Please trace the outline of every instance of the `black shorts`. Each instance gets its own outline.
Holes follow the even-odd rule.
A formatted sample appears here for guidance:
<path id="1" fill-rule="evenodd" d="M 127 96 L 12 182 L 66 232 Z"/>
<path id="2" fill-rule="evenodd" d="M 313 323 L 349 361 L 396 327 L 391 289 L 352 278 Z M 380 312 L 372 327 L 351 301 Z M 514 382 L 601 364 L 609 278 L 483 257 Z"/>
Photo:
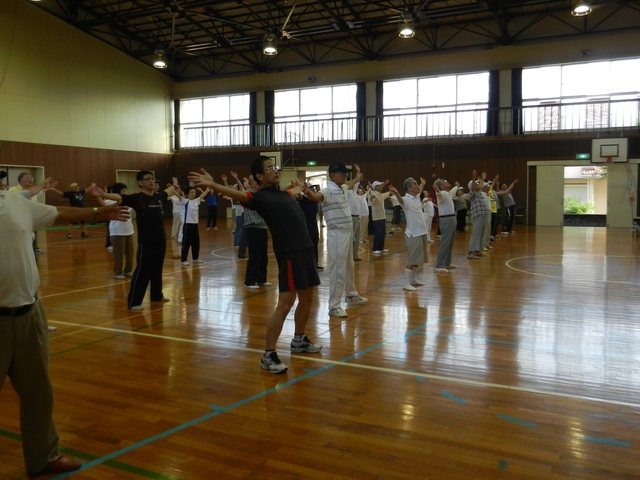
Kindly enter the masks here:
<path id="1" fill-rule="evenodd" d="M 317 271 L 317 267 L 313 248 L 307 248 L 309 249 L 299 250 L 278 256 L 279 274 L 279 292 L 288 292 L 298 290 L 302 290 L 319 285 L 320 281 Z"/>

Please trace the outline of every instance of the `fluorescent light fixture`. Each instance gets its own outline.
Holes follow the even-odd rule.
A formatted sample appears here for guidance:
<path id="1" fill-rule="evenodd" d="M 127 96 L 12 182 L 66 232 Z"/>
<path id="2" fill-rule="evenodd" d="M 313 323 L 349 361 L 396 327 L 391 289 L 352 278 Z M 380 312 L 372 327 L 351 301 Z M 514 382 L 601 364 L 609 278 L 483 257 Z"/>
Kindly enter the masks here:
<path id="1" fill-rule="evenodd" d="M 572 2 L 572 7 L 571 14 L 574 16 L 585 16 L 591 13 L 592 11 L 591 5 L 585 1 L 580 0 Z"/>
<path id="2" fill-rule="evenodd" d="M 277 49 L 277 45 L 275 37 L 273 34 L 266 34 L 264 38 L 263 45 L 263 54 L 267 56 L 272 56 L 277 55 L 278 51 Z"/>
<path id="3" fill-rule="evenodd" d="M 153 62 L 153 67 L 159 69 L 163 69 L 167 68 L 167 64 L 164 58 L 164 51 L 160 49 L 157 49 L 155 53 L 155 57 L 156 57 Z"/>

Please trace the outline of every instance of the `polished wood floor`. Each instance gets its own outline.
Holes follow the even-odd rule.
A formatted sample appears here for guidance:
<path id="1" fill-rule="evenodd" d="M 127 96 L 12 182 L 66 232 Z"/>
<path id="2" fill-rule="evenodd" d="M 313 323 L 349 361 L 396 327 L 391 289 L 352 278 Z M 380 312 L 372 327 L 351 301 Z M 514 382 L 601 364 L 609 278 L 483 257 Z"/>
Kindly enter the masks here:
<path id="1" fill-rule="evenodd" d="M 364 243 L 355 272 L 360 293 L 370 299 L 367 305 L 349 308 L 347 320 L 327 317 L 328 273 L 323 271 L 307 332 L 313 341 L 324 346 L 320 355 L 293 355 L 288 348 L 294 321 L 287 320 L 279 345 L 281 359 L 291 367 L 287 375 L 272 375 L 258 368 L 266 322 L 278 298 L 275 286 L 252 292 L 243 288 L 244 261 L 236 259 L 227 219 L 214 232 L 201 228 L 203 265 L 184 267 L 167 252 L 164 281 L 168 304 L 146 303 L 143 313 L 126 309 L 127 281 L 113 279 L 111 254 L 104 247 L 104 227 L 90 229 L 91 238 L 66 240 L 64 229 L 40 232 L 41 295 L 50 323 L 59 329 L 51 334 L 51 371 L 56 394 L 55 417 L 62 439 L 62 451 L 87 461 L 73 479 L 368 479 L 640 479 L 640 282 L 639 241 L 627 229 L 516 227 L 516 235 L 500 238 L 485 259 L 466 260 L 467 233 L 457 235 L 453 257 L 459 268 L 449 275 L 436 275 L 430 266 L 418 274 L 428 285 L 406 294 L 401 287 L 406 252 L 402 232 L 386 239 L 391 254 L 375 258 Z M 24 479 L 16 397 L 8 381 L 0 395 L 0 479 Z M 268 279 L 276 283 L 276 264 L 271 260 Z M 433 259 L 439 244 L 430 246 Z"/>

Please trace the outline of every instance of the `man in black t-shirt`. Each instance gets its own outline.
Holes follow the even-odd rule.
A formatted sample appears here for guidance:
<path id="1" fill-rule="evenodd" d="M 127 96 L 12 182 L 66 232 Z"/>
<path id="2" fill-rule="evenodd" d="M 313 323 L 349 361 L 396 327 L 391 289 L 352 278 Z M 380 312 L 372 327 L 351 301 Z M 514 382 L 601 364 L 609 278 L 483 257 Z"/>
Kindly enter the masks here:
<path id="1" fill-rule="evenodd" d="M 267 325 L 265 352 L 261 359 L 261 368 L 275 374 L 285 373 L 288 367 L 279 360 L 276 350 L 276 345 L 286 318 L 297 298 L 298 302 L 295 313 L 295 328 L 294 337 L 291 343 L 291 351 L 295 353 L 318 353 L 322 347 L 312 343 L 304 333 L 313 299 L 314 287 L 320 284 L 317 272 L 313 243 L 307 231 L 305 217 L 294 199 L 301 188 L 301 184 L 289 191 L 278 190 L 279 169 L 270 157 L 262 156 L 251 162 L 251 173 L 260 186 L 259 190 L 255 192 L 241 191 L 216 183 L 204 169 L 200 173 L 192 172 L 188 178 L 198 186 L 209 187 L 219 193 L 241 202 L 247 207 L 256 211 L 263 217 L 269 228 L 272 236 L 272 242 L 279 268 L 279 294 L 278 303 Z"/>
<path id="2" fill-rule="evenodd" d="M 162 272 L 166 250 L 166 235 L 164 227 L 164 217 L 163 204 L 167 201 L 168 197 L 174 195 L 177 184 L 177 179 L 173 177 L 173 184 L 163 191 L 158 193 L 154 191 L 155 179 L 153 173 L 149 171 L 144 170 L 137 172 L 136 179 L 141 192 L 128 195 L 110 194 L 98 189 L 94 189 L 100 197 L 123 202 L 122 204 L 135 210 L 138 236 L 137 264 L 132 276 L 128 298 L 128 307 L 132 310 L 143 310 L 142 301 L 150 283 L 150 301 L 165 302 L 171 301 L 162 294 Z"/>

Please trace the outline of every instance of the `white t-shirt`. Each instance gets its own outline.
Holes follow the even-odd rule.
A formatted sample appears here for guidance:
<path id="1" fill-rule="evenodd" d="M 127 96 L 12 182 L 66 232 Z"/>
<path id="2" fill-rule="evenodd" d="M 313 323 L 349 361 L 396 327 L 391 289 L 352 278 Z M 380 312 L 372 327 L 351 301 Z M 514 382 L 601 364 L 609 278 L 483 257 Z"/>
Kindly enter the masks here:
<path id="1" fill-rule="evenodd" d="M 27 200 L 22 195 L 3 191 L 0 194 L 0 223 L 2 230 L 0 237 L 0 264 L 5 272 L 9 272 L 4 281 L 0 282 L 0 307 L 14 308 L 34 303 L 39 286 L 40 280 L 32 245 L 32 233 L 40 228 L 52 225 L 59 214 L 55 207 Z"/>
<path id="2" fill-rule="evenodd" d="M 197 224 L 199 217 L 199 206 L 202 200 L 198 197 L 194 198 L 196 199 L 186 201 L 186 206 L 184 223 L 189 224 Z M 183 211 L 185 208 L 183 205 Z"/>
<path id="3" fill-rule="evenodd" d="M 340 186 L 329 180 L 326 188 L 319 190 L 323 195 L 324 199 L 322 206 L 325 222 L 329 228 L 347 230 L 352 230 L 351 212 L 347 195 L 347 189 L 346 185 Z"/>
<path id="4" fill-rule="evenodd" d="M 423 214 L 421 202 L 419 197 L 406 194 L 403 198 L 403 207 L 405 214 L 406 223 L 405 234 L 408 237 L 416 237 L 428 234 L 426 223 Z"/>
<path id="5" fill-rule="evenodd" d="M 109 221 L 109 232 L 110 236 L 129 236 L 134 234 L 134 228 L 130 218 L 125 221 Z M 111 205 L 117 203 L 117 202 L 113 200 L 105 199 L 104 202 L 105 205 Z M 129 207 L 129 213 L 132 214 L 133 210 Z"/>

